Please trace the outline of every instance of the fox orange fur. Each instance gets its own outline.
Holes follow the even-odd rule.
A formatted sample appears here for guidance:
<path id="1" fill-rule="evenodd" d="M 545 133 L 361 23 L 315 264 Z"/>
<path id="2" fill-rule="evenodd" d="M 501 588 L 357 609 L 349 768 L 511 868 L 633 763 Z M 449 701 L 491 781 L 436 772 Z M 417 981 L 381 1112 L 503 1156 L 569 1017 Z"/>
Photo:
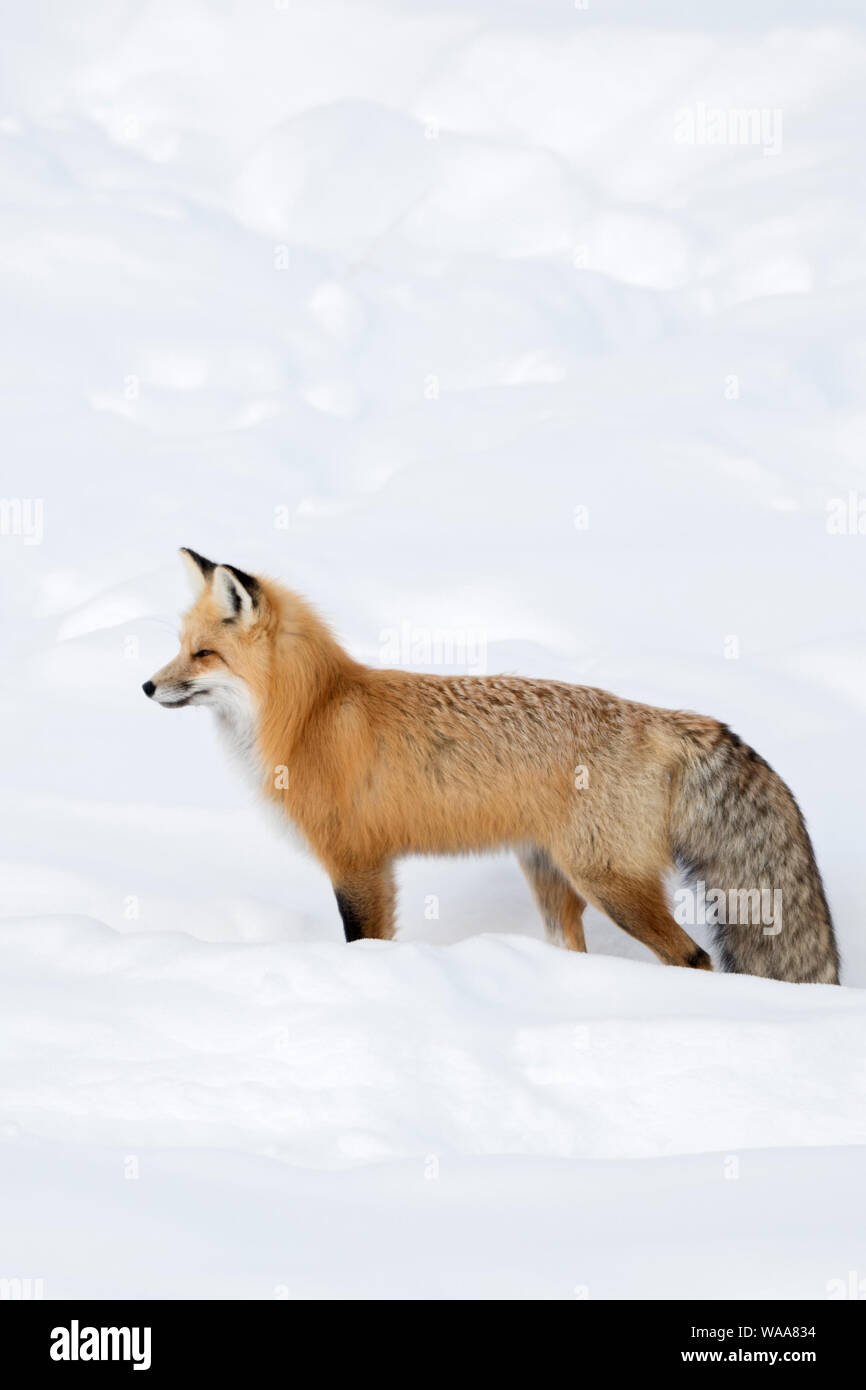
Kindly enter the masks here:
<path id="1" fill-rule="evenodd" d="M 712 961 L 671 916 L 664 878 L 676 866 L 724 891 L 769 888 L 781 892 L 785 918 L 779 931 L 767 935 L 759 925 L 726 925 L 717 931 L 722 965 L 728 969 L 796 981 L 837 982 L 838 961 L 831 919 L 806 828 L 791 792 L 766 763 L 724 726 L 711 718 L 634 703 L 594 688 L 512 677 L 458 677 L 374 669 L 352 660 L 305 601 L 278 584 L 182 550 L 197 596 L 183 623 L 180 653 L 143 688 L 164 706 L 209 705 L 261 789 L 297 828 L 332 880 L 347 939 L 394 935 L 394 860 L 409 854 L 454 854 L 510 847 L 516 851 L 551 937 L 585 951 L 582 914 L 588 900 L 667 963 L 710 970 Z"/>

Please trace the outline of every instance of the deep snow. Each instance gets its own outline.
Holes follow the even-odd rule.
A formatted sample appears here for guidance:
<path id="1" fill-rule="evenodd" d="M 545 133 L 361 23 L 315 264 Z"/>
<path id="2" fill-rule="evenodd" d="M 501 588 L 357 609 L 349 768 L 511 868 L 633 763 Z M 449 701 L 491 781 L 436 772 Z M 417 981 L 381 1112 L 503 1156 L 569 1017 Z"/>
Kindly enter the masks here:
<path id="1" fill-rule="evenodd" d="M 866 37 L 856 6 L 570 6 L 565 3 L 81 4 L 33 3 L 12 18 L 0 58 L 0 305 L 4 499 L 0 553 L 3 630 L 0 981 L 0 1278 L 43 1278 L 48 1295 L 829 1296 L 866 1278 L 862 1169 L 866 1131 L 866 955 L 861 908 L 866 652 L 860 499 L 866 500 L 861 136 Z M 356 657 L 447 669 L 511 670 L 603 685 L 633 697 L 721 716 L 784 774 L 805 808 L 840 934 L 844 990 L 667 971 L 598 914 L 588 915 L 588 959 L 547 947 L 520 873 L 508 859 L 409 862 L 401 871 L 400 942 L 344 947 L 328 881 L 253 805 L 201 710 L 168 715 L 146 705 L 139 684 L 171 656 L 185 587 L 175 553 L 178 544 L 291 582 L 318 603 Z M 742 107 L 760 108 L 775 145 L 683 142 L 676 133 Z M 834 498 L 856 525 L 834 533 Z"/>

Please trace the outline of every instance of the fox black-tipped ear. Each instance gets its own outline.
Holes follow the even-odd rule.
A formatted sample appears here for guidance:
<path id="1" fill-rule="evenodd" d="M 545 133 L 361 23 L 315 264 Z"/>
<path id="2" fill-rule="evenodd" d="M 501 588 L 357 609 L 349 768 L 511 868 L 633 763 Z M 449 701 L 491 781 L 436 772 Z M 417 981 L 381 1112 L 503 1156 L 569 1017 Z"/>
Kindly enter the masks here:
<path id="1" fill-rule="evenodd" d="M 261 586 L 254 577 L 230 565 L 217 565 L 213 575 L 213 594 L 223 611 L 223 620 L 229 622 L 237 621 L 240 625 L 245 626 L 252 622 L 261 599 Z"/>
<path id="2" fill-rule="evenodd" d="M 217 566 L 212 562 L 189 548 L 182 547 L 179 552 L 182 562 L 193 591 L 196 597 L 207 587 Z"/>

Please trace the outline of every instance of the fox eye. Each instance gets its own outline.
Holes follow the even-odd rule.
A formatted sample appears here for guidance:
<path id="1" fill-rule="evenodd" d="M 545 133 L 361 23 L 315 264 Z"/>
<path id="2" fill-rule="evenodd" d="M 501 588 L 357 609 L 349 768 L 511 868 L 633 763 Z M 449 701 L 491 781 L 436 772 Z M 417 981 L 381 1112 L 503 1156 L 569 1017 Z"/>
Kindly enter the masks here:
<path id="1" fill-rule="evenodd" d="M 202 649 L 193 653 L 193 659 L 201 659 L 213 655 L 217 655 L 214 651 L 207 649 Z"/>

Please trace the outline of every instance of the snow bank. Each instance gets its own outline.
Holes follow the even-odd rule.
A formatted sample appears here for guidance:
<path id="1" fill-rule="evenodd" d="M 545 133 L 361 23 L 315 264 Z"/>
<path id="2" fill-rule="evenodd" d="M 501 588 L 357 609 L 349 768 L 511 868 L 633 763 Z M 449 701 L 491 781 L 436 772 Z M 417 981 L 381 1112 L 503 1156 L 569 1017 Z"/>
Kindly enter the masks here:
<path id="1" fill-rule="evenodd" d="M 178 934 L 119 934 L 91 920 L 28 920 L 2 924 L 4 1037 L 7 1058 L 25 1057 L 0 1090 L 0 1106 L 30 1136 L 132 1146 L 223 1148 L 321 1169 L 382 1160 L 500 1154 L 586 1158 L 646 1158 L 717 1150 L 866 1143 L 866 1001 L 860 992 L 673 970 L 598 956 L 579 957 L 540 942 L 483 935 L 449 947 L 371 942 L 296 946 L 209 944 Z"/>
<path id="2" fill-rule="evenodd" d="M 859 1193 L 866 1142 L 866 1005 L 860 992 L 718 976 L 569 953 L 525 938 L 482 936 L 448 947 L 383 943 L 227 946 L 175 934 L 120 934 L 85 918 L 8 921 L 2 926 L 2 1219 L 6 1265 L 46 1280 L 45 1295 L 271 1297 L 648 1297 L 825 1297 L 847 1282 L 864 1237 Z"/>

